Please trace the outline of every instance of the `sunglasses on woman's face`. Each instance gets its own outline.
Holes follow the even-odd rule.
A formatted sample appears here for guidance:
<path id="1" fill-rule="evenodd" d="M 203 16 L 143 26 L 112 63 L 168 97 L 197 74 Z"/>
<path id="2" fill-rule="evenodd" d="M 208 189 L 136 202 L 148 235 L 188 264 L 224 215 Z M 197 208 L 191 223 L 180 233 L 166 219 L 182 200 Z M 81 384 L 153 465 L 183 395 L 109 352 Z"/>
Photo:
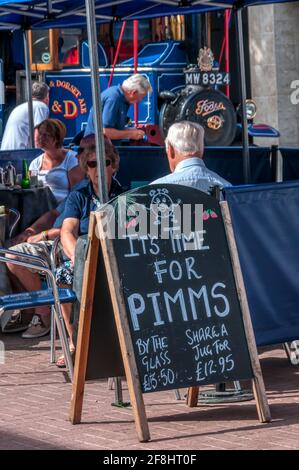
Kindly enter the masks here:
<path id="1" fill-rule="evenodd" d="M 97 166 L 97 161 L 95 160 L 91 160 L 93 161 L 87 161 L 86 163 L 89 168 L 96 168 Z M 110 166 L 111 164 L 111 160 L 107 159 L 105 161 L 106 167 Z"/>

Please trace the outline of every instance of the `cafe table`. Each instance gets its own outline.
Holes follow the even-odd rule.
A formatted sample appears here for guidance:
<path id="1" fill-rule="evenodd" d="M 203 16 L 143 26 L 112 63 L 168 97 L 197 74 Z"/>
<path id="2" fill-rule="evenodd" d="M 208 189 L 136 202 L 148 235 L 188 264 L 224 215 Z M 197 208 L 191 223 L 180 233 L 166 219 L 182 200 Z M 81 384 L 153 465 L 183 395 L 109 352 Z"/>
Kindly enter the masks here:
<path id="1" fill-rule="evenodd" d="M 8 187 L 1 185 L 0 188 L 0 206 L 4 206 L 7 208 L 13 208 L 19 211 L 21 217 L 17 229 L 17 233 L 21 232 L 31 225 L 35 220 L 48 211 L 56 208 L 57 202 L 49 187 L 41 187 L 26 189 L 22 189 L 20 186 Z"/>

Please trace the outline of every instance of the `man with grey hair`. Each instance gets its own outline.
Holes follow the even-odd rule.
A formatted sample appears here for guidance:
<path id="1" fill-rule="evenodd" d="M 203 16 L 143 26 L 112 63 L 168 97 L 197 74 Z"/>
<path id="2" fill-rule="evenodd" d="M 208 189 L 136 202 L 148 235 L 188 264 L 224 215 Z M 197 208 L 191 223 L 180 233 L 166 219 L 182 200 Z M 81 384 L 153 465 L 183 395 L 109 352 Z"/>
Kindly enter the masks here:
<path id="1" fill-rule="evenodd" d="M 230 186 L 230 183 L 217 174 L 206 167 L 202 159 L 204 151 L 204 128 L 197 123 L 189 121 L 182 121 L 173 124 L 169 129 L 165 142 L 168 161 L 172 173 L 154 181 L 150 184 L 178 184 L 192 187 L 208 193 L 211 187 L 216 185 L 221 187 Z"/>
<path id="2" fill-rule="evenodd" d="M 140 74 L 135 74 L 126 79 L 121 85 L 109 87 L 101 93 L 102 113 L 102 117 L 104 134 L 116 144 L 118 140 L 127 139 L 140 140 L 144 138 L 144 132 L 139 129 L 126 127 L 127 123 L 127 115 L 130 104 L 139 103 L 147 94 L 152 92 L 152 88 L 150 83 L 147 78 Z M 94 112 L 92 107 L 89 114 L 87 125 L 84 134 L 86 136 L 94 132 Z"/>
<path id="3" fill-rule="evenodd" d="M 1 150 L 5 150 L 24 149 L 29 148 L 29 126 L 28 101 L 17 106 L 11 113 L 8 119 L 3 136 L 1 144 Z M 41 123 L 43 121 L 49 117 L 49 88 L 46 83 L 40 82 L 34 82 L 32 86 L 33 116 L 34 127 Z"/>

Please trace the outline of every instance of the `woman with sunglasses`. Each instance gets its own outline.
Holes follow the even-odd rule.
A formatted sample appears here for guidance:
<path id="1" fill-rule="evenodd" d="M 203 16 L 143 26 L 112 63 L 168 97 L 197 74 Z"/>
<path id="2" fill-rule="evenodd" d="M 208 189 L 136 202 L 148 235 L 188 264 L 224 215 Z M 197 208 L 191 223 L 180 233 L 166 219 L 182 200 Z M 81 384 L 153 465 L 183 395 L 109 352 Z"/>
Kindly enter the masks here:
<path id="1" fill-rule="evenodd" d="M 61 231 L 61 242 L 64 252 L 68 259 L 64 264 L 57 269 L 56 276 L 56 281 L 59 286 L 69 286 L 73 284 L 74 261 L 76 244 L 78 237 L 88 233 L 89 217 L 91 211 L 95 211 L 100 206 L 98 186 L 98 173 L 95 149 L 94 145 L 86 148 L 80 155 L 79 159 L 81 168 L 85 173 L 90 182 L 86 186 L 76 191 L 72 191 L 69 196 L 63 213 L 64 219 Z M 106 176 L 109 194 L 114 173 L 118 170 L 119 164 L 119 154 L 109 139 L 105 139 L 105 150 Z M 74 345 L 72 340 L 73 332 L 73 328 L 70 322 L 71 308 L 71 304 L 66 304 L 61 307 L 70 339 L 70 350 L 74 352 Z M 65 367 L 64 356 L 61 356 L 56 363 L 58 367 Z"/>
<path id="2" fill-rule="evenodd" d="M 93 145 L 84 150 L 80 156 L 80 165 L 89 180 L 89 184 L 77 191 L 72 191 L 68 197 L 63 215 L 64 219 L 61 231 L 61 242 L 65 253 L 73 264 L 74 261 L 75 246 L 78 236 L 88 233 L 89 217 L 90 212 L 95 210 L 100 206 L 100 202 L 98 198 L 98 176 L 95 146 Z M 106 175 L 108 188 L 108 192 L 110 192 L 113 174 L 118 170 L 119 162 L 119 154 L 109 139 L 105 139 L 105 149 Z"/>

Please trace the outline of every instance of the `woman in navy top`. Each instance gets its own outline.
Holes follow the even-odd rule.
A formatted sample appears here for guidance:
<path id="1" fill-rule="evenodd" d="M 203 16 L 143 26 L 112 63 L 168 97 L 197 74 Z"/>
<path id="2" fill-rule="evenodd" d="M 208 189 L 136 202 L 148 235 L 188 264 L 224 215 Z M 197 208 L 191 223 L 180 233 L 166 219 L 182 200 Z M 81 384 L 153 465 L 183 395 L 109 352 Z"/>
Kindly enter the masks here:
<path id="1" fill-rule="evenodd" d="M 61 231 L 61 242 L 64 252 L 69 259 L 61 266 L 57 269 L 56 276 L 56 280 L 59 285 L 72 285 L 73 280 L 75 249 L 78 236 L 88 233 L 89 218 L 90 212 L 95 210 L 100 206 L 100 202 L 98 198 L 98 182 L 97 163 L 95 149 L 94 145 L 85 149 L 80 156 L 80 165 L 83 171 L 85 171 L 89 180 L 88 184 L 76 191 L 72 191 L 69 196 L 63 213 L 64 219 Z M 105 138 L 106 176 L 107 178 L 108 192 L 110 192 L 113 174 L 117 171 L 119 164 L 119 154 L 109 139 Z M 73 327 L 70 322 L 71 310 L 71 304 L 63 304 L 62 311 L 70 339 L 70 352 L 75 350 L 72 338 L 73 334 Z M 59 367 L 65 367 L 64 357 L 62 355 L 55 364 Z"/>

